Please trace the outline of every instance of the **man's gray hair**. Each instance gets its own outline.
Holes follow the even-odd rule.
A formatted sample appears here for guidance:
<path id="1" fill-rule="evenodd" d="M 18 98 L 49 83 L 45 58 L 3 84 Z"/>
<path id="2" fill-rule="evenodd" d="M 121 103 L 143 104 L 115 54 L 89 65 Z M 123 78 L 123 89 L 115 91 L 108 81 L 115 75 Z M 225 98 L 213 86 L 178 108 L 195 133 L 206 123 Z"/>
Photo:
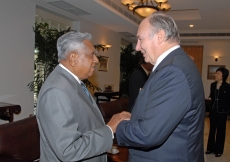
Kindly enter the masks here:
<path id="1" fill-rule="evenodd" d="M 151 26 L 151 36 L 153 37 L 154 34 L 160 32 L 158 31 L 162 30 L 164 31 L 166 35 L 165 37 L 165 41 L 176 42 L 179 44 L 180 42 L 180 37 L 178 29 L 176 24 L 174 20 L 169 16 L 160 12 L 154 12 L 149 18 L 149 22 Z"/>
<path id="2" fill-rule="evenodd" d="M 92 38 L 91 34 L 87 33 L 83 33 L 75 31 L 71 31 L 67 33 L 58 38 L 57 42 L 58 60 L 60 63 L 60 60 L 65 60 L 70 52 L 75 52 L 80 53 L 83 49 L 87 48 L 86 47 L 83 41 L 86 40 L 91 40 Z"/>

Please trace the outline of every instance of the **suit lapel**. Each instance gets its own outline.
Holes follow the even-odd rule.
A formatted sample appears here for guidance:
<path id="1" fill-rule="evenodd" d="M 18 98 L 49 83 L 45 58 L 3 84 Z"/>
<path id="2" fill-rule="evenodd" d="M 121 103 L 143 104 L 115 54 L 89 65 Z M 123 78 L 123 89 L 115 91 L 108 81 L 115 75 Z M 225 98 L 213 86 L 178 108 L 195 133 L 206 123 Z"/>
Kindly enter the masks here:
<path id="1" fill-rule="evenodd" d="M 54 69 L 59 73 L 64 76 L 68 80 L 76 94 L 76 96 L 79 96 L 82 100 L 82 101 L 86 103 L 91 110 L 95 113 L 95 115 L 99 116 L 99 117 L 104 124 L 104 120 L 100 111 L 96 103 L 90 93 L 91 101 L 90 99 L 86 94 L 79 83 L 78 82 L 73 76 L 64 69 L 59 66 L 58 66 Z"/>
<path id="2" fill-rule="evenodd" d="M 82 89 L 80 84 L 77 84 L 77 87 L 73 87 L 76 89 L 76 93 L 80 96 L 78 97 L 81 97 L 83 101 L 85 101 L 87 104 L 95 114 L 95 115 L 99 116 L 99 117 L 104 124 L 104 120 L 102 115 L 96 103 L 90 93 L 90 98 L 87 96 L 83 89 Z"/>

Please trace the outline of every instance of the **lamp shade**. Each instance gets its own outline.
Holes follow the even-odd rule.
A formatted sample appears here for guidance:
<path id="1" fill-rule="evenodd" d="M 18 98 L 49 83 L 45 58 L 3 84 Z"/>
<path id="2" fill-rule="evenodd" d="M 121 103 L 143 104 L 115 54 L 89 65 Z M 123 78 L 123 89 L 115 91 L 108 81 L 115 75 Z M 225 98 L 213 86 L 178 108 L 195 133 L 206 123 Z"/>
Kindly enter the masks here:
<path id="1" fill-rule="evenodd" d="M 132 4 L 128 6 L 128 9 L 132 11 L 137 5 L 138 4 Z"/>
<path id="2" fill-rule="evenodd" d="M 160 3 L 165 3 L 169 0 L 155 0 L 155 2 Z"/>
<path id="3" fill-rule="evenodd" d="M 111 48 L 113 46 L 111 45 L 105 45 L 106 48 Z"/>
<path id="4" fill-rule="evenodd" d="M 167 0 L 154 0 L 156 4 L 156 5 L 153 4 L 153 0 L 121 0 L 121 3 L 127 6 L 129 10 L 133 11 L 134 14 L 135 12 L 139 15 L 143 17 L 146 17 L 157 11 L 169 11 L 167 10 L 171 9 L 171 5 L 167 3 L 169 1 Z"/>
<path id="5" fill-rule="evenodd" d="M 143 8 L 143 5 L 140 9 L 139 7 L 134 8 L 134 11 L 138 13 L 140 16 L 145 17 L 146 17 L 157 11 L 158 10 L 151 7 L 145 6 Z"/>
<path id="6" fill-rule="evenodd" d="M 160 10 L 161 10 L 165 11 L 170 9 L 171 7 L 171 5 L 167 3 L 163 3 L 159 6 Z"/>
<path id="7" fill-rule="evenodd" d="M 134 3 L 135 0 L 121 0 L 121 3 L 125 5 L 127 4 L 131 4 Z"/>

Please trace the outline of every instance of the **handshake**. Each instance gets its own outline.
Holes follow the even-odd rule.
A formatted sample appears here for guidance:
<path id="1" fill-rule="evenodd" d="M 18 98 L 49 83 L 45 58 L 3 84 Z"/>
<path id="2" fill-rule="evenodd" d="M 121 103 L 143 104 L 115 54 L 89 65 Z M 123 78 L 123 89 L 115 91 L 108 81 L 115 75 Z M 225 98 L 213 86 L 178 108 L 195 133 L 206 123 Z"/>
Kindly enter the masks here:
<path id="1" fill-rule="evenodd" d="M 128 112 L 124 111 L 120 113 L 118 113 L 113 115 L 109 122 L 107 124 L 112 130 L 114 134 L 116 131 L 117 126 L 121 121 L 126 120 L 130 120 L 131 114 Z"/>

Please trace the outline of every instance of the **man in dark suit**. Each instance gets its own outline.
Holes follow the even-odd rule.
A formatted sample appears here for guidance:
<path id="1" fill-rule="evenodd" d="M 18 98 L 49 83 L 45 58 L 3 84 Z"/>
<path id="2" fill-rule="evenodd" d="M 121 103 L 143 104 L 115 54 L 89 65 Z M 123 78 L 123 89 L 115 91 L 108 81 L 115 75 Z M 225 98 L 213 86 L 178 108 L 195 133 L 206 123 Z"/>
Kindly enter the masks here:
<path id="1" fill-rule="evenodd" d="M 136 47 L 137 50 L 142 52 L 146 62 L 151 62 L 154 66 L 153 71 L 142 89 L 139 93 L 132 111 L 132 115 L 130 121 L 123 121 L 118 124 L 116 131 L 117 142 L 120 145 L 129 147 L 129 162 L 151 162 L 155 161 L 162 162 L 204 162 L 203 137 L 205 105 L 204 102 L 205 101 L 202 81 L 198 70 L 196 66 L 189 56 L 185 53 L 179 45 L 179 34 L 177 26 L 172 18 L 160 12 L 156 12 L 142 21 L 139 27 L 137 34 L 138 41 Z"/>
<path id="2" fill-rule="evenodd" d="M 57 44 L 59 64 L 48 77 L 40 90 L 37 105 L 36 115 L 40 133 L 40 149 L 41 153 L 40 160 L 42 162 L 76 161 L 87 162 L 106 162 L 106 151 L 112 147 L 113 135 L 117 125 L 121 120 L 130 118 L 129 112 L 125 112 L 114 115 L 106 126 L 97 105 L 82 82 L 81 80 L 83 80 L 93 75 L 95 67 L 98 62 L 95 49 L 91 42 L 91 35 L 87 33 L 83 33 L 72 31 L 65 34 L 58 39 Z"/>
<path id="3" fill-rule="evenodd" d="M 133 71 L 130 77 L 129 82 L 129 112 L 131 112 L 137 96 L 138 96 L 139 90 L 143 88 L 144 85 L 148 78 L 149 74 L 150 74 L 153 67 L 154 66 L 150 63 L 146 63 L 143 58 L 142 62 L 141 60 L 141 65 Z"/>

